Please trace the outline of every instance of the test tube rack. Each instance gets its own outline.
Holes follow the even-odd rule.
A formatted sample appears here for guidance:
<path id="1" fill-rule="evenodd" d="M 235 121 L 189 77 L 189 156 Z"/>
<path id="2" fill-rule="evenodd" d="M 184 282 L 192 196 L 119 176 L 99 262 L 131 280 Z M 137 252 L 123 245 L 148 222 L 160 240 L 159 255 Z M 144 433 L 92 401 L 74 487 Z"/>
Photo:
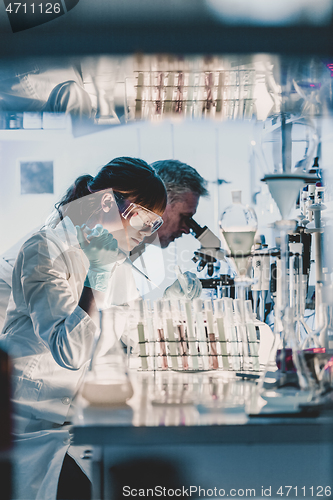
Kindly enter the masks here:
<path id="1" fill-rule="evenodd" d="M 188 118 L 200 118 L 207 117 L 219 120 L 242 118 L 250 120 L 255 112 L 254 102 L 255 70 L 237 68 L 232 70 L 194 70 L 190 71 L 176 70 L 137 70 L 131 87 L 130 81 L 126 81 L 126 100 L 127 120 L 150 118 L 156 120 L 173 115 L 182 116 Z"/>
<path id="2" fill-rule="evenodd" d="M 221 299 L 203 301 L 199 299 L 192 301 L 169 301 L 163 300 L 154 302 L 153 308 L 148 301 L 141 301 L 141 315 L 137 325 L 140 363 L 140 370 L 168 370 L 188 372 L 219 370 L 230 372 L 234 372 L 258 374 L 264 367 L 259 364 L 259 342 L 250 301 L 242 301 L 225 297 Z"/>

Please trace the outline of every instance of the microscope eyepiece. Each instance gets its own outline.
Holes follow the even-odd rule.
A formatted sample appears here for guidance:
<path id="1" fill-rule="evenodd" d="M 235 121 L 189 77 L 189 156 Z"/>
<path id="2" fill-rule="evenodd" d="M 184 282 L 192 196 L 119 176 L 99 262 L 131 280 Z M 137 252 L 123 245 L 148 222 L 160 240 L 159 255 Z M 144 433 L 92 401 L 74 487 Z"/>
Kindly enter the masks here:
<path id="1" fill-rule="evenodd" d="M 207 228 L 207 226 L 203 227 L 200 226 L 192 217 L 188 217 L 186 220 L 186 223 L 188 226 L 193 232 L 196 238 L 198 238 Z"/>

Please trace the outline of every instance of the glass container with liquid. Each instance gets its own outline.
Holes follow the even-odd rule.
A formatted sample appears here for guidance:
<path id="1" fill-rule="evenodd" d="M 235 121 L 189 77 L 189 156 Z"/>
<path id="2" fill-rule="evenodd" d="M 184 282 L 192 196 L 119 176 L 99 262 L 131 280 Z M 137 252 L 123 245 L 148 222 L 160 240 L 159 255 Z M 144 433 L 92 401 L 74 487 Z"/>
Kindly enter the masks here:
<path id="1" fill-rule="evenodd" d="M 237 269 L 238 277 L 242 278 L 246 276 L 249 265 L 249 258 L 253 244 L 258 225 L 256 216 L 254 211 L 251 207 L 245 206 L 241 203 L 241 191 L 232 191 L 232 204 L 225 209 L 220 220 L 220 225 L 221 231 L 230 251 L 230 255 Z"/>
<path id="2" fill-rule="evenodd" d="M 117 328 L 117 312 L 116 308 L 111 308 L 100 311 L 100 332 L 95 344 L 89 369 L 87 373 L 81 389 L 81 394 L 85 400 L 92 405 L 103 406 L 123 406 L 133 395 L 133 388 L 128 374 L 125 354 L 119 341 L 116 334 Z"/>

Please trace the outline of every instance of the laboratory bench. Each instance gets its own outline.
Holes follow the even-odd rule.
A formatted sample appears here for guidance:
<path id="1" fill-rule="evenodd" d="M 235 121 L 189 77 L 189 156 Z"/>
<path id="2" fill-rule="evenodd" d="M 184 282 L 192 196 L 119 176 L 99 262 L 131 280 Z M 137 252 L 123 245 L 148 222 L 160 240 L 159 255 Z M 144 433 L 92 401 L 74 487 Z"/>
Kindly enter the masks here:
<path id="1" fill-rule="evenodd" d="M 330 497 L 333 490 L 333 414 L 331 410 L 317 411 L 304 405 L 301 412 L 298 405 L 268 404 L 261 409 L 264 402 L 258 394 L 258 380 L 238 377 L 233 373 L 215 372 L 192 373 L 180 372 L 134 372 L 130 373 L 135 393 L 126 406 L 117 408 L 89 406 L 82 397 L 78 397 L 73 422 L 73 444 L 87 447 L 82 456 L 92 461 L 93 475 L 93 498 L 99 500 L 143 496 L 149 488 L 165 487 L 164 494 L 162 489 L 155 490 L 157 496 L 172 496 L 172 492 L 193 498 L 218 498 L 229 495 L 238 498 L 243 496 L 281 498 L 287 496 L 294 498 Z"/>

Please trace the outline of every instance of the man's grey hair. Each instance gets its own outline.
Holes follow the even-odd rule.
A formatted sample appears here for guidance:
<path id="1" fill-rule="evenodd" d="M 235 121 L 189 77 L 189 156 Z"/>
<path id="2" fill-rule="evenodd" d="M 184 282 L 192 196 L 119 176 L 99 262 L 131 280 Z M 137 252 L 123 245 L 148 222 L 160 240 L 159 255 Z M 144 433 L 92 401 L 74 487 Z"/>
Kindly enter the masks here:
<path id="1" fill-rule="evenodd" d="M 200 196 L 209 196 L 209 192 L 206 188 L 207 182 L 194 168 L 178 160 L 163 160 L 152 163 L 151 165 L 162 179 L 166 187 L 168 198 L 168 204 L 179 200 L 185 192 L 192 192 Z"/>

